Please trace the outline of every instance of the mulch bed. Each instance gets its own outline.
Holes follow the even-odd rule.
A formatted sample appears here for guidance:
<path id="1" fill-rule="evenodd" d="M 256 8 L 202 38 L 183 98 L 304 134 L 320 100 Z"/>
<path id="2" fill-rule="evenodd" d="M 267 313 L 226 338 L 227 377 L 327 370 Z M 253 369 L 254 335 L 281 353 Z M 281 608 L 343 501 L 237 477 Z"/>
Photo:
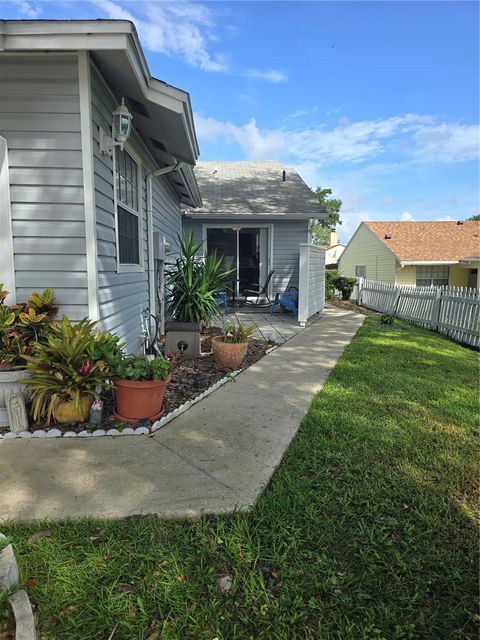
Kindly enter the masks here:
<path id="1" fill-rule="evenodd" d="M 201 337 L 202 358 L 178 358 L 172 368 L 172 380 L 166 390 L 164 400 L 164 416 L 188 401 L 194 398 L 230 373 L 232 369 L 219 367 L 214 361 L 211 351 L 212 337 L 223 334 L 222 328 L 212 327 L 204 330 Z M 44 422 L 30 425 L 30 432 L 41 429 L 57 428 L 63 432 L 71 431 L 78 432 L 85 430 L 120 428 L 127 426 L 150 426 L 151 422 L 147 420 L 134 425 L 128 425 L 121 423 L 113 414 L 115 404 L 112 392 L 104 399 L 103 422 L 95 426 L 83 423 L 65 424 L 52 424 L 48 427 Z M 252 338 L 241 369 L 246 369 L 261 359 L 272 345 L 265 341 Z M 0 427 L 0 433 L 5 433 L 9 429 Z"/>
<path id="2" fill-rule="evenodd" d="M 365 315 L 376 315 L 377 312 L 366 308 L 355 303 L 350 301 L 336 300 L 328 300 L 327 304 L 345 309 L 346 310 L 358 313 Z"/>

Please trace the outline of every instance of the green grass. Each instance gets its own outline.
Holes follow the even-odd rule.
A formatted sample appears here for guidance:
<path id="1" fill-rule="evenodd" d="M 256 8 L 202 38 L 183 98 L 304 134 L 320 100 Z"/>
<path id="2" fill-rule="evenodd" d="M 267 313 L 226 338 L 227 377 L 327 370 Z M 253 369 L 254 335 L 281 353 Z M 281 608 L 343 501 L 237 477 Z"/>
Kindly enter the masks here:
<path id="1" fill-rule="evenodd" d="M 478 355 L 434 333 L 399 322 L 395 330 L 381 330 L 377 317 L 369 317 L 314 402 L 272 483 L 251 513 L 184 523 L 159 521 L 151 516 L 119 522 L 91 521 L 3 526 L 3 530 L 13 540 L 26 588 L 36 604 L 42 639 L 119 639 L 272 640 L 317 639 L 326 640 L 463 639 L 476 637 L 477 535 L 475 520 L 478 394 Z M 233 576 L 233 587 L 227 597 L 216 594 L 216 579 L 226 574 Z M 51 536 L 27 545 L 29 535 L 46 528 Z"/>

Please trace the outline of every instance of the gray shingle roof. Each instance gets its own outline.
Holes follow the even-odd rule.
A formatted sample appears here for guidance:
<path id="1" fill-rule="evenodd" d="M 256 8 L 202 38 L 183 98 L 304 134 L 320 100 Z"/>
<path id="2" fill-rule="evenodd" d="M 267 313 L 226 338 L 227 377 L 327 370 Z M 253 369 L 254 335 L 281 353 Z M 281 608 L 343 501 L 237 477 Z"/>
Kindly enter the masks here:
<path id="1" fill-rule="evenodd" d="M 187 212 L 192 217 L 204 215 L 248 215 L 289 216 L 305 218 L 323 217 L 323 209 L 309 188 L 295 170 L 275 161 L 241 161 L 221 162 L 210 161 L 208 162 L 199 162 L 195 169 L 195 174 L 203 201 L 203 207 Z M 285 169 L 287 179 L 282 182 L 282 173 Z"/>

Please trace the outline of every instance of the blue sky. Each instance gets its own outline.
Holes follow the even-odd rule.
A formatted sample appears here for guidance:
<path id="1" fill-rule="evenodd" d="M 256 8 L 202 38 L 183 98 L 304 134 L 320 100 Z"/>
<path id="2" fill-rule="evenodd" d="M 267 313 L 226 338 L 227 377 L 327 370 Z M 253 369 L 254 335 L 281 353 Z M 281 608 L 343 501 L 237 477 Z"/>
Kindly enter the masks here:
<path id="1" fill-rule="evenodd" d="M 362 219 L 378 220 L 387 219 L 419 220 L 464 218 L 479 212 L 479 61 L 478 6 L 477 2 L 246 2 L 174 2 L 98 0 L 68 1 L 3 0 L 0 9 L 1 18 L 123 18 L 134 19 L 153 75 L 190 92 L 195 115 L 202 160 L 277 159 L 296 167 L 310 186 L 331 187 L 344 202 L 340 235 L 345 242 Z"/>

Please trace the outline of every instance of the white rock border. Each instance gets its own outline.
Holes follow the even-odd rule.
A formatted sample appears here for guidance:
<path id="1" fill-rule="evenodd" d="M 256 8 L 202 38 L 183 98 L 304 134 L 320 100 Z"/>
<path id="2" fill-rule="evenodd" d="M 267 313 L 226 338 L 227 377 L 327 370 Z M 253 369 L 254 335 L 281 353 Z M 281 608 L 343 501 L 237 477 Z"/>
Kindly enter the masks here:
<path id="1" fill-rule="evenodd" d="M 15 636 L 17 640 L 36 640 L 37 637 L 33 612 L 27 593 L 23 590 L 18 590 L 13 592 L 8 599 L 15 619 Z M 0 551 L 0 589 L 8 591 L 13 590 L 18 586 L 19 580 L 19 576 L 18 565 L 14 554 L 12 545 L 10 543 Z M 0 539 L 5 539 L 4 535 L 0 532 Z"/>
<path id="2" fill-rule="evenodd" d="M 246 369 L 238 369 L 230 373 L 218 381 L 194 398 L 186 402 L 165 416 L 153 423 L 151 427 L 126 427 L 120 430 L 112 428 L 107 431 L 103 429 L 98 429 L 92 432 L 84 430 L 77 433 L 72 431 L 62 432 L 58 429 L 54 428 L 47 431 L 43 430 L 38 430 L 33 432 L 25 431 L 18 434 L 11 432 L 0 434 L 0 440 L 24 439 L 28 440 L 50 438 L 70 438 L 107 437 L 111 437 L 131 435 L 149 435 L 155 432 L 186 411 L 192 406 L 202 400 L 233 379 Z M 274 345 L 265 352 L 265 356 L 279 347 L 279 345 Z"/>

